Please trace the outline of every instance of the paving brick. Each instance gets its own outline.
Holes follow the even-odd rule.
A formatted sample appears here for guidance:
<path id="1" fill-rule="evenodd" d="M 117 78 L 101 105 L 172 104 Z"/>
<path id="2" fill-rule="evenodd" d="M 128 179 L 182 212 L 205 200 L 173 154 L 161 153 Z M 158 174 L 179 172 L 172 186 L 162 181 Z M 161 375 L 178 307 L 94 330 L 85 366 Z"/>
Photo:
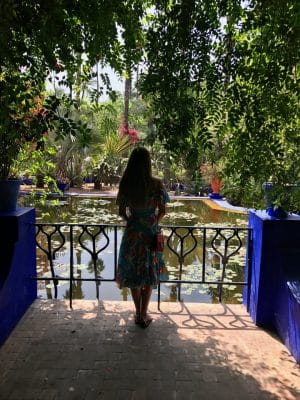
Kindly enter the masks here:
<path id="1" fill-rule="evenodd" d="M 162 304 L 163 312 L 159 313 L 155 304 L 150 305 L 153 322 L 148 329 L 144 330 L 135 325 L 133 319 L 133 305 L 129 302 L 74 301 L 73 311 L 68 308 L 68 301 L 45 301 L 37 300 L 23 318 L 6 342 L 0 349 L 0 400 L 119 400 L 255 400 L 300 400 L 300 369 L 278 338 L 254 326 L 243 307 L 205 304 Z"/>
<path id="2" fill-rule="evenodd" d="M 133 391 L 127 390 L 119 390 L 116 394 L 116 398 L 114 399 L 119 400 L 132 400 L 133 396 Z"/>

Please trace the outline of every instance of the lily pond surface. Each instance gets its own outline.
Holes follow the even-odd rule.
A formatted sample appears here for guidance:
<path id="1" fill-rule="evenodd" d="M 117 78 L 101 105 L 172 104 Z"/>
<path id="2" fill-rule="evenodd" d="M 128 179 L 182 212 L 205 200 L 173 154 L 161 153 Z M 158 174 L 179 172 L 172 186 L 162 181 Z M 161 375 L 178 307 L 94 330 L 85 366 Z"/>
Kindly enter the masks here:
<path id="1" fill-rule="evenodd" d="M 61 223 L 125 225 L 118 215 L 115 199 L 98 198 L 66 197 L 62 200 L 48 201 L 44 206 L 36 205 L 37 223 Z M 186 199 L 173 199 L 167 206 L 167 213 L 160 225 L 220 227 L 247 227 L 247 215 L 213 209 L 199 199 L 194 200 Z M 102 282 L 98 284 L 93 281 L 75 281 L 72 286 L 72 299 L 94 299 L 98 298 L 104 300 L 131 300 L 130 292 L 127 288 L 120 290 L 115 282 Z M 244 281 L 244 272 L 247 231 L 241 233 L 243 245 L 237 254 L 231 257 L 226 267 L 226 280 L 233 281 L 233 283 L 223 287 L 223 302 L 230 303 L 240 303 L 242 299 L 242 286 L 233 285 L 234 281 Z M 218 302 L 218 297 L 217 285 L 197 284 L 187 284 L 181 284 L 181 298 L 187 302 Z M 203 233 L 199 230 L 195 235 L 199 241 L 195 250 L 185 257 L 184 262 L 182 279 L 189 280 L 201 280 L 203 255 L 203 250 L 201 243 Z M 105 279 L 113 279 L 115 258 L 114 249 L 114 228 L 107 230 L 109 241 L 109 245 L 99 253 L 96 263 L 97 275 Z M 94 263 L 88 251 L 81 247 L 75 239 L 74 244 L 74 278 L 94 278 L 95 274 Z M 55 274 L 62 278 L 70 277 L 70 247 L 68 239 L 56 256 L 54 262 Z M 221 258 L 208 243 L 205 251 L 206 272 L 209 276 L 209 280 L 219 280 L 221 273 Z M 171 279 L 178 279 L 179 269 L 178 257 L 165 246 L 164 257 Z M 177 283 L 166 282 L 161 284 L 161 301 L 176 301 L 178 292 Z M 37 253 L 37 270 L 38 276 L 51 276 L 50 266 L 45 254 L 38 248 Z M 51 280 L 38 281 L 39 293 L 40 298 L 54 298 L 54 285 Z M 70 290 L 68 281 L 59 280 L 57 288 L 57 299 L 69 299 Z M 106 238 L 99 234 L 96 244 L 99 249 L 105 245 Z M 120 244 L 123 231 L 121 227 L 116 232 L 117 244 L 117 251 Z M 188 237 L 184 242 L 188 249 L 193 245 L 192 238 Z M 87 234 L 84 239 L 84 244 L 88 248 L 92 245 Z M 173 246 L 177 246 L 179 239 L 175 237 L 171 240 Z M 163 231 L 166 237 L 171 232 L 169 228 L 165 227 Z M 157 300 L 157 290 L 153 290 L 152 300 Z M 60 229 L 68 236 L 68 226 Z M 214 231 L 208 231 L 207 235 L 214 235 Z M 77 230 L 74 226 L 74 237 Z M 56 239 L 58 246 L 60 238 Z M 30 199 L 22 200 L 27 203 Z"/>

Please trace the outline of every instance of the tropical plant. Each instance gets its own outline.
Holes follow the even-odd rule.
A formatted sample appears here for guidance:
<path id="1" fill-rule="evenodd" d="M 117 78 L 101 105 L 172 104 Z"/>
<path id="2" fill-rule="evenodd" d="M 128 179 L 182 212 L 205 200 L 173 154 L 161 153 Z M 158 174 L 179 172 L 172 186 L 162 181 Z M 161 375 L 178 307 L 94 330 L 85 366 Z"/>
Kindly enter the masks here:
<path id="1" fill-rule="evenodd" d="M 100 146 L 102 156 L 98 164 L 95 169 L 96 178 L 95 183 L 95 188 L 100 189 L 102 183 L 113 185 L 112 184 L 117 184 L 122 174 L 122 170 L 124 165 L 125 159 L 120 156 L 127 154 L 128 151 L 133 145 L 128 135 L 120 135 L 117 133 L 111 133 L 106 136 L 104 142 Z"/>
<path id="2" fill-rule="evenodd" d="M 17 162 L 13 163 L 18 166 L 17 167 L 18 174 L 24 175 L 26 173 L 31 176 L 35 177 L 35 183 L 37 187 L 43 187 L 46 182 L 49 186 L 55 182 L 56 165 L 54 162 L 54 158 L 56 154 L 56 149 L 50 145 L 48 137 L 43 137 L 43 149 L 36 149 L 30 145 L 24 146 L 20 152 L 17 158 Z"/>
<path id="3" fill-rule="evenodd" d="M 43 1 L 25 2 L 18 0 L 9 0 L 0 4 L 0 138 L 0 179 L 8 179 L 12 161 L 16 158 L 23 143 L 28 141 L 38 142 L 46 131 L 56 129 L 57 136 L 61 137 L 65 134 L 73 134 L 78 127 L 65 115 L 59 117 L 56 111 L 62 99 L 58 99 L 55 94 L 48 99 L 42 96 L 46 77 L 54 71 L 60 74 L 54 77 L 70 88 L 70 93 L 73 93 L 74 86 L 84 83 L 73 99 L 71 95 L 68 100 L 74 104 L 82 98 L 88 80 L 91 76 L 90 69 L 100 61 L 104 64 L 108 64 L 121 74 L 125 68 L 139 61 L 141 53 L 140 42 L 143 35 L 141 22 L 146 10 L 146 2 L 137 0 L 129 3 L 121 0 L 114 3 L 108 2 L 90 2 L 87 6 L 86 1 L 80 0 L 76 2 L 76 7 L 71 3 L 55 0 L 51 2 L 51 7 Z M 38 95 L 41 103 L 40 111 L 32 115 Z M 86 59 L 83 66 L 82 59 L 83 53 Z M 87 127 L 80 126 L 81 131 Z"/>
<path id="4" fill-rule="evenodd" d="M 118 97 L 115 102 L 109 101 L 98 104 L 97 105 L 93 104 L 91 108 L 93 119 L 92 117 L 93 125 L 92 130 L 94 134 L 95 143 L 98 142 L 100 143 L 105 137 L 108 134 L 116 133 L 119 128 L 122 110 L 122 105 L 120 96 Z"/>
<path id="5" fill-rule="evenodd" d="M 28 71 L 21 72 L 6 68 L 2 69 L 0 76 L 0 90 L 1 94 L 0 101 L 0 180 L 6 180 L 10 175 L 12 165 L 23 145 L 28 142 L 35 143 L 39 141 L 47 130 L 50 116 L 46 111 L 44 107 L 45 100 L 41 97 L 41 86 L 35 86 L 35 82 L 33 82 Z"/>
<path id="6" fill-rule="evenodd" d="M 0 76 L 0 89 L 1 93 L 0 104 L 0 180 L 5 180 L 9 178 L 12 172 L 11 168 L 16 160 L 21 149 L 28 143 L 40 150 L 43 148 L 43 138 L 47 135 L 50 130 L 55 130 L 59 133 L 56 135 L 60 138 L 68 133 L 75 135 L 79 132 L 86 133 L 88 130 L 87 126 L 83 124 L 79 121 L 75 122 L 69 118 L 69 111 L 61 115 L 58 108 L 63 101 L 69 109 L 72 102 L 64 96 L 59 100 L 53 96 L 48 96 L 43 92 L 45 75 L 40 69 L 40 64 L 35 65 L 33 60 L 32 65 L 22 71 L 17 71 L 3 67 Z"/>

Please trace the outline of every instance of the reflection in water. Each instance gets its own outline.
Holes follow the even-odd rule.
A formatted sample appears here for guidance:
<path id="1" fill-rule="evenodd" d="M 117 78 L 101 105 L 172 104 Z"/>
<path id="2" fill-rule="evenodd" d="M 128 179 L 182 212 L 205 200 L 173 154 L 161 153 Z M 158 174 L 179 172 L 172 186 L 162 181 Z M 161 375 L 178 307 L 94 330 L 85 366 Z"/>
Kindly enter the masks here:
<path id="1" fill-rule="evenodd" d="M 117 214 L 117 208 L 114 200 L 100 199 L 82 199 L 72 197 L 62 204 L 53 206 L 49 202 L 43 209 L 39 206 L 37 210 L 38 222 L 51 223 L 113 224 L 124 223 Z M 200 200 L 172 201 L 168 206 L 168 213 L 162 222 L 163 225 L 208 226 L 247 226 L 247 215 L 213 210 Z M 110 245 L 98 254 L 98 259 L 92 259 L 88 251 L 77 245 L 81 231 L 77 231 L 75 226 L 74 231 L 75 256 L 74 277 L 92 278 L 100 276 L 105 279 L 113 279 L 114 269 L 113 231 L 109 232 Z M 128 289 L 118 289 L 115 282 L 107 283 L 74 281 L 72 285 L 73 299 L 88 298 L 93 300 L 96 296 L 101 299 L 126 300 L 130 298 L 130 293 Z M 181 278 L 188 280 L 201 280 L 203 257 L 203 231 L 199 230 L 196 234 L 195 239 L 189 236 L 185 241 L 184 253 L 194 246 L 196 239 L 197 245 L 194 251 L 187 255 L 184 259 Z M 200 285 L 182 284 L 181 289 L 182 298 L 187 301 L 200 301 L 213 302 L 218 301 L 218 290 L 217 285 Z M 220 257 L 210 245 L 208 240 L 205 253 L 207 273 L 211 281 L 219 279 L 222 268 L 222 261 Z M 60 276 L 69 277 L 69 234 L 66 227 L 65 233 L 67 241 L 58 253 L 54 263 L 55 274 Z M 227 264 L 225 279 L 243 281 L 243 268 L 245 261 L 245 247 Z M 180 275 L 178 257 L 169 249 L 165 247 L 164 256 L 170 275 L 170 279 L 178 279 Z M 90 233 L 97 235 L 95 242 L 97 249 L 104 247 L 107 240 L 101 232 L 97 234 L 96 228 L 90 228 L 90 232 L 86 232 L 81 236 L 81 241 L 88 250 L 92 245 Z M 223 297 L 224 301 L 233 303 L 241 301 L 241 288 L 231 285 L 223 288 Z M 163 301 L 176 301 L 178 293 L 178 288 L 176 284 L 161 284 Z M 49 267 L 47 257 L 38 248 L 37 255 L 39 276 L 49 274 Z M 53 298 L 53 282 L 47 280 L 46 284 L 39 282 L 39 293 L 41 297 Z M 57 289 L 59 298 L 66 298 L 70 295 L 68 281 L 60 281 Z M 180 248 L 181 235 L 185 235 L 187 230 L 183 229 L 180 235 L 173 235 L 169 241 L 170 247 L 178 252 Z M 117 236 L 119 246 L 123 230 L 119 230 Z M 58 235 L 55 239 L 59 248 L 60 239 Z M 165 235 L 171 234 L 165 229 Z M 45 237 L 41 237 L 41 241 L 45 241 Z M 229 245 L 234 247 L 234 242 Z M 220 240 L 218 245 L 222 246 Z"/>
<path id="2" fill-rule="evenodd" d="M 172 284 L 170 287 L 170 289 L 169 300 L 175 302 L 177 299 L 177 286 L 176 284 Z"/>
<path id="3" fill-rule="evenodd" d="M 127 301 L 128 300 L 128 296 L 130 293 L 129 289 L 125 287 L 121 289 L 122 297 L 123 301 Z"/>

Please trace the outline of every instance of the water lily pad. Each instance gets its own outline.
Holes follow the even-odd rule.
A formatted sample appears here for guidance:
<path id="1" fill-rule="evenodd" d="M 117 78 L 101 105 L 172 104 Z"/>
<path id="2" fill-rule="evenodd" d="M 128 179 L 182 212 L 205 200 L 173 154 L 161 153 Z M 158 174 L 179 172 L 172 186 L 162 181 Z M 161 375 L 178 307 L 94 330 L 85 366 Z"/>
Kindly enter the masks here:
<path id="1" fill-rule="evenodd" d="M 179 201 L 174 201 L 176 202 L 167 203 L 167 207 L 169 208 L 178 207 L 183 207 L 185 204 L 184 203 Z"/>
<path id="2" fill-rule="evenodd" d="M 107 205 L 111 204 L 111 201 L 102 199 L 98 199 L 97 202 L 99 205 Z"/>
<path id="3" fill-rule="evenodd" d="M 235 285 L 229 285 L 225 287 L 227 288 L 225 289 L 227 289 L 231 291 L 238 289 L 237 288 L 237 286 Z"/>
<path id="4" fill-rule="evenodd" d="M 218 285 L 216 284 L 212 284 L 211 283 L 210 288 L 215 289 L 219 288 L 218 287 Z"/>
<path id="5" fill-rule="evenodd" d="M 59 274 L 60 277 L 65 278 L 69 278 L 70 277 L 70 273 L 68 272 L 63 272 Z"/>
<path id="6" fill-rule="evenodd" d="M 56 262 L 54 262 L 54 266 L 56 270 L 62 270 L 66 268 L 67 266 L 67 264 L 60 263 Z"/>
<path id="7" fill-rule="evenodd" d="M 82 264 L 75 264 L 74 267 L 75 267 L 79 270 L 84 270 L 88 268 L 88 265 Z"/>
<path id="8" fill-rule="evenodd" d="M 236 298 L 241 298 L 242 300 L 242 296 L 243 297 L 241 293 L 236 293 L 232 296 Z"/>
<path id="9" fill-rule="evenodd" d="M 63 286 L 69 283 L 67 282 L 69 281 L 59 281 L 56 286 L 58 287 Z M 55 288 L 55 287 L 54 283 L 49 283 L 51 284 L 47 284 L 45 287 L 50 289 Z"/>

